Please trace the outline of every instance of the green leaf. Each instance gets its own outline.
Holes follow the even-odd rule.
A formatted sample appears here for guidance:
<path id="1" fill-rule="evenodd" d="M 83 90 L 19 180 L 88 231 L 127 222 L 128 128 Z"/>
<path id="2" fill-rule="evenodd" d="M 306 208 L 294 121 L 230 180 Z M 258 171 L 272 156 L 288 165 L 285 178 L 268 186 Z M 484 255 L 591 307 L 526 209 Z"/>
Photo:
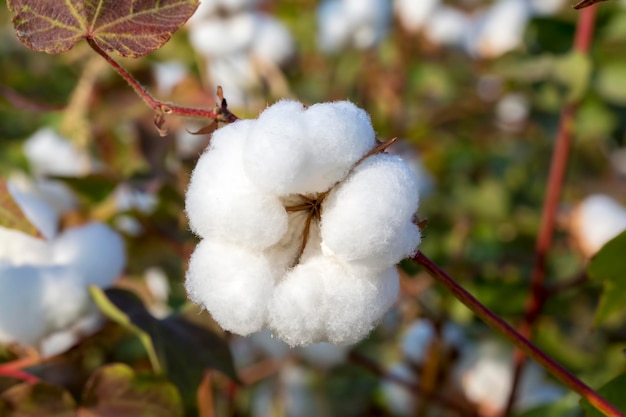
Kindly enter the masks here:
<path id="1" fill-rule="evenodd" d="M 117 1 L 59 0 L 53 1 L 31 0 L 7 0 L 8 7 L 14 13 L 13 22 L 17 36 L 29 49 L 54 54 L 62 53 L 70 50 L 80 39 L 89 39 L 105 51 L 117 53 L 124 57 L 135 58 L 143 56 L 157 49 L 167 42 L 173 33 L 188 20 L 199 4 L 199 0 L 121 0 Z"/>
<path id="2" fill-rule="evenodd" d="M 137 336 L 145 348 L 154 371 L 157 372 L 161 372 L 162 368 L 152 342 L 152 340 L 148 334 L 138 327 L 134 325 L 129 317 L 122 310 L 118 309 L 116 305 L 112 303 L 102 289 L 96 286 L 92 285 L 89 289 L 90 294 L 95 303 L 103 314 L 111 320 L 125 328 Z"/>
<path id="3" fill-rule="evenodd" d="M 202 379 L 206 369 L 217 369 L 235 381 L 239 382 L 228 346 L 224 340 L 208 330 L 204 328 L 189 322 L 178 316 L 173 316 L 160 320 L 150 314 L 136 295 L 128 291 L 113 288 L 105 291 L 108 301 L 132 321 L 133 325 L 144 331 L 149 335 L 169 378 L 176 384 L 183 396 L 185 404 L 192 405 L 196 402 L 196 390 Z"/>
<path id="4" fill-rule="evenodd" d="M 595 323 L 598 324 L 606 320 L 615 313 L 623 312 L 626 304 L 626 262 L 624 262 L 624 254 L 626 254 L 626 232 L 623 232 L 604 245 L 593 258 L 590 263 L 587 271 L 589 276 L 593 280 L 604 283 L 604 290 L 596 314 Z"/>
<path id="5" fill-rule="evenodd" d="M 45 383 L 29 384 L 24 383 L 16 385 L 2 393 L 0 397 L 0 415 L 4 417 L 76 417 L 76 405 L 71 395 L 62 388 L 57 386 Z"/>
<path id="6" fill-rule="evenodd" d="M 9 192 L 6 182 L 0 177 L 0 226 L 11 229 L 15 229 L 35 237 L 41 237 L 41 235 L 37 228 L 31 223 L 17 204 Z"/>
<path id="7" fill-rule="evenodd" d="M 182 417 L 183 411 L 179 393 L 175 386 L 161 376 L 150 374 L 136 374 L 133 369 L 123 364 L 112 364 L 101 368 L 92 375 L 86 384 L 83 396 L 83 406 L 79 411 L 79 416 L 102 417 L 134 417 L 139 416 L 162 417 Z"/>
<path id="8" fill-rule="evenodd" d="M 598 393 L 622 412 L 626 412 L 626 388 L 626 374 L 623 374 L 610 381 L 598 390 Z M 581 405 L 585 412 L 585 417 L 602 417 L 605 415 L 591 405 L 587 400 L 581 398 Z"/>
<path id="9" fill-rule="evenodd" d="M 580 100 L 587 90 L 592 70 L 592 62 L 588 55 L 577 51 L 573 51 L 555 60 L 554 75 L 556 79 L 567 86 L 568 90 L 566 98 L 567 102 L 575 102 Z"/>

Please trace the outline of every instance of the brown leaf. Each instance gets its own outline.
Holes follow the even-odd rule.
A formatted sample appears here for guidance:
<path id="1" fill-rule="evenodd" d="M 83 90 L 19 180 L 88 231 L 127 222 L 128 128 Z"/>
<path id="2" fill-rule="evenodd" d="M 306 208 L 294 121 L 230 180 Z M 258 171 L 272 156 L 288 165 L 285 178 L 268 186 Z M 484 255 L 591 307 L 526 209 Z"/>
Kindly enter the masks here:
<path id="1" fill-rule="evenodd" d="M 583 0 L 572 7 L 575 9 L 582 9 L 588 7 L 592 5 L 603 1 L 608 1 L 606 0 Z"/>
<path id="2" fill-rule="evenodd" d="M 28 219 L 24 214 L 11 195 L 8 189 L 6 182 L 0 177 L 0 226 L 11 229 L 15 229 L 35 237 L 42 237 L 41 233 L 38 230 Z"/>
<path id="3" fill-rule="evenodd" d="M 173 385 L 162 377 L 149 374 L 136 374 L 129 366 L 122 364 L 111 364 L 101 368 L 88 380 L 83 397 L 83 406 L 79 411 L 79 416 L 120 417 L 150 416 L 155 417 L 182 417 L 183 412 L 179 393 Z"/>
<path id="4" fill-rule="evenodd" d="M 117 53 L 124 57 L 135 58 L 143 56 L 157 49 L 167 42 L 173 33 L 192 15 L 199 4 L 199 0 L 128 0 L 110 1 L 100 0 L 96 1 L 82 0 L 7 0 L 8 7 L 14 13 L 13 22 L 18 38 L 30 49 L 51 54 L 57 54 L 68 51 L 81 39 L 91 39 L 103 50 Z"/>
<path id="5" fill-rule="evenodd" d="M 22 384 L 16 385 L 4 392 L 0 398 L 0 415 L 8 417 L 76 417 L 76 405 L 71 395 L 62 388 L 57 386 L 45 383 L 39 383 L 37 384 Z"/>

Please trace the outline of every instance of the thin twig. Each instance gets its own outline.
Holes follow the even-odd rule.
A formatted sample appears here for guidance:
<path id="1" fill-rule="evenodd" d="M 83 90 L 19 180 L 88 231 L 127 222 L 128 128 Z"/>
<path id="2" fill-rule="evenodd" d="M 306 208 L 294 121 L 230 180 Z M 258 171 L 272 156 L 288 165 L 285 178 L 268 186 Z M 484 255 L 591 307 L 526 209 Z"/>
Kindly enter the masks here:
<path id="1" fill-rule="evenodd" d="M 521 334 L 482 304 L 427 257 L 419 251 L 412 259 L 427 270 L 432 276 L 454 294 L 456 298 L 468 307 L 475 314 L 496 331 L 505 337 L 526 354 L 535 360 L 556 378 L 584 398 L 594 407 L 609 417 L 626 417 L 623 413 L 592 389 L 542 351 Z"/>
<path id="2" fill-rule="evenodd" d="M 535 253 L 535 259 L 531 275 L 531 294 L 526 304 L 524 317 L 517 330 L 527 339 L 531 339 L 534 325 L 546 301 L 545 281 L 547 256 L 552 243 L 561 191 L 566 172 L 576 107 L 576 103 L 569 103 L 562 111 L 555 146 L 553 153 L 545 196 L 539 233 L 537 239 Z M 582 11 L 578 19 L 574 45 L 574 50 L 587 55 L 593 36 L 596 6 L 592 6 Z M 501 414 L 503 417 L 509 415 L 515 403 L 516 394 L 526 360 L 524 353 L 517 349 L 514 354 L 514 371 L 511 389 L 507 403 Z"/>
<path id="3" fill-rule="evenodd" d="M 153 97 L 138 81 L 92 40 L 88 38 L 87 41 L 91 48 L 106 60 L 121 77 L 124 78 L 149 107 L 159 114 L 170 115 L 176 115 L 195 118 L 210 119 L 231 123 L 239 119 L 238 117 L 228 110 L 225 100 L 221 99 L 221 103 L 214 109 L 206 109 L 180 106 L 164 102 Z"/>

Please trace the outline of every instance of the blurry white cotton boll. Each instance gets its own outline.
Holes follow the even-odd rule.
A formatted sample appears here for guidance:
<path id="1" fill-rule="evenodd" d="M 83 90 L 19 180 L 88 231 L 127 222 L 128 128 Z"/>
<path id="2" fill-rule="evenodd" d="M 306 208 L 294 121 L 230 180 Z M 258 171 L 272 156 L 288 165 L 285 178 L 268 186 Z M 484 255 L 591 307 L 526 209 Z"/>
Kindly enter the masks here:
<path id="1" fill-rule="evenodd" d="M 436 337 L 436 332 L 432 323 L 426 319 L 419 319 L 412 323 L 406 330 L 403 336 L 401 345 L 403 354 L 415 363 L 422 363 L 425 359 L 429 349 L 433 341 Z"/>
<path id="2" fill-rule="evenodd" d="M 98 320 L 88 297 L 88 284 L 109 286 L 121 272 L 125 262 L 124 245 L 119 235 L 103 224 L 95 223 L 69 229 L 56 234 L 57 220 L 51 207 L 33 197 L 20 194 L 16 201 L 23 211 L 28 213 L 35 225 L 48 224 L 47 228 L 51 230 L 46 240 L 37 239 L 18 231 L 0 227 L 0 343 L 15 343 L 42 349 L 41 353 L 59 353 L 73 344 L 83 335 L 96 330 Z"/>
<path id="3" fill-rule="evenodd" d="M 512 131 L 518 131 L 527 119 L 530 112 L 530 104 L 528 98 L 523 93 L 510 93 L 505 95 L 497 102 L 495 110 L 497 123 L 502 129 Z"/>
<path id="4" fill-rule="evenodd" d="M 472 18 L 462 11 L 454 7 L 442 5 L 435 10 L 426 22 L 424 28 L 424 33 L 427 39 L 434 44 L 448 46 L 460 46 L 467 35 L 470 29 L 472 22 Z"/>
<path id="5" fill-rule="evenodd" d="M 198 24 L 191 27 L 189 33 L 189 39 L 192 46 L 197 52 L 208 58 L 212 58 L 241 52 L 250 47 L 253 41 L 257 27 L 257 23 L 255 13 L 251 12 L 245 12 L 224 17 L 222 16 L 212 16 Z"/>
<path id="6" fill-rule="evenodd" d="M 369 155 L 377 146 L 369 116 L 350 102 L 322 103 L 306 108 L 299 102 L 283 100 L 264 110 L 257 120 L 239 121 L 217 130 L 194 170 L 186 196 L 186 209 L 191 229 L 203 239 L 191 257 L 185 285 L 191 299 L 205 307 L 223 328 L 241 335 L 253 333 L 266 326 L 278 337 L 293 346 L 324 342 L 346 345 L 357 342 L 369 333 L 395 301 L 399 290 L 399 278 L 394 264 L 415 252 L 421 235 L 413 221 L 418 199 L 417 183 L 412 171 L 399 157 L 386 154 Z"/>
<path id="7" fill-rule="evenodd" d="M 458 369 L 461 387 L 467 398 L 478 405 L 480 412 L 487 416 L 496 416 L 506 406 L 512 385 L 513 370 L 512 350 L 497 343 L 489 341 L 474 346 L 473 350 L 467 350 L 459 365 Z M 555 401 L 564 394 L 562 390 L 545 381 L 545 372 L 534 363 L 529 363 L 522 374 L 517 394 L 517 401 L 514 410 L 519 412 L 529 408 Z"/>
<path id="8" fill-rule="evenodd" d="M 417 405 L 417 395 L 408 387 L 392 380 L 384 379 L 380 388 L 384 404 L 394 415 L 403 416 L 414 416 Z M 389 369 L 389 374 L 406 382 L 415 384 L 418 379 L 415 373 L 406 362 L 400 362 L 392 365 Z"/>
<path id="9" fill-rule="evenodd" d="M 442 0 L 421 0 L 417 1 L 413 0 L 394 0 L 394 11 L 400 22 L 405 29 L 412 32 L 418 32 L 425 24 L 439 5 Z"/>
<path id="10" fill-rule="evenodd" d="M 516 48 L 521 45 L 525 29 L 531 16 L 530 12 L 530 8 L 526 0 L 498 0 L 480 16 L 479 16 L 473 25 L 472 32 L 467 41 L 467 47 L 470 54 L 483 58 L 495 58 L 504 54 Z"/>
<path id="11" fill-rule="evenodd" d="M 62 137 L 50 128 L 42 128 L 25 141 L 24 147 L 24 151 L 34 172 L 41 175 L 78 176 L 87 174 L 91 169 L 93 164 L 88 154 L 74 145 L 68 140 Z"/>
<path id="12" fill-rule="evenodd" d="M 324 0 L 318 7 L 318 43 L 321 49 L 326 52 L 336 52 L 347 47 L 354 47 L 358 49 L 366 49 L 374 46 L 383 39 L 387 32 L 391 21 L 391 4 L 389 0 Z"/>
<path id="13" fill-rule="evenodd" d="M 531 8 L 533 14 L 541 16 L 546 16 L 553 15 L 560 11 L 564 6 L 568 2 L 565 0 L 530 0 L 530 4 Z"/>
<path id="14" fill-rule="evenodd" d="M 171 61 L 167 62 L 161 62 L 155 63 L 152 67 L 159 94 L 166 96 L 170 94 L 175 87 L 188 75 L 188 70 L 182 62 L 176 61 Z"/>
<path id="15" fill-rule="evenodd" d="M 22 191 L 9 181 L 8 186 L 9 192 L 26 217 L 41 233 L 45 238 L 50 239 L 56 235 L 58 226 L 58 215 L 49 204 L 31 194 Z"/>
<path id="16" fill-rule="evenodd" d="M 587 257 L 593 256 L 602 246 L 622 232 L 626 230 L 626 207 L 607 195 L 599 194 L 594 194 L 587 197 L 576 206 L 573 213 L 570 230 L 578 245 Z"/>
<path id="17" fill-rule="evenodd" d="M 269 15 L 258 13 L 256 16 L 256 27 L 257 27 L 252 46 L 252 54 L 255 58 L 265 62 L 269 62 L 277 65 L 281 65 L 288 61 L 293 55 L 295 50 L 295 46 L 290 33 L 284 25 Z"/>

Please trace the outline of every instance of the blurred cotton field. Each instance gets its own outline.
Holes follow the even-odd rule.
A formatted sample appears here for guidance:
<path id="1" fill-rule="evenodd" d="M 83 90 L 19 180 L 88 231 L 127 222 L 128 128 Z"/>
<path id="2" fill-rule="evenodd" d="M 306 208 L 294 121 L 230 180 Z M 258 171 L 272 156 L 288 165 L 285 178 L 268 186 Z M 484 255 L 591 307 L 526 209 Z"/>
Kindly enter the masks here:
<path id="1" fill-rule="evenodd" d="M 561 0 L 206 0 L 164 47 L 138 60 L 116 58 L 149 93 L 168 104 L 213 109 L 225 105 L 241 119 L 232 124 L 181 118 L 148 108 L 118 75 L 82 42 L 66 54 L 48 55 L 27 50 L 17 39 L 4 0 L 0 8 L 0 177 L 9 184 L 10 194 L 41 237 L 0 226 L 0 416 L 24 384 L 2 372 L 18 369 L 48 384 L 86 411 L 101 381 L 136 388 L 131 381 L 145 381 L 144 391 L 127 390 L 127 398 L 161 416 L 355 416 L 496 417 L 509 405 L 515 370 L 513 349 L 409 258 L 421 251 L 502 319 L 516 327 L 524 318 L 553 149 L 563 108 L 576 102 L 567 172 L 559 199 L 558 227 L 546 259 L 545 303 L 533 326 L 532 342 L 595 389 L 623 372 L 626 317 L 613 283 L 588 272 L 604 249 L 623 239 L 626 223 L 626 66 L 620 53 L 626 46 L 624 1 L 601 2 L 589 57 L 571 51 L 580 12 Z M 520 377 L 509 416 L 583 416 L 578 398 L 531 360 Z M 97 373 L 112 363 L 128 365 L 122 381 Z M 117 404 L 119 398 L 102 396 L 100 404 Z M 225 102 L 215 93 L 221 85 Z"/>

